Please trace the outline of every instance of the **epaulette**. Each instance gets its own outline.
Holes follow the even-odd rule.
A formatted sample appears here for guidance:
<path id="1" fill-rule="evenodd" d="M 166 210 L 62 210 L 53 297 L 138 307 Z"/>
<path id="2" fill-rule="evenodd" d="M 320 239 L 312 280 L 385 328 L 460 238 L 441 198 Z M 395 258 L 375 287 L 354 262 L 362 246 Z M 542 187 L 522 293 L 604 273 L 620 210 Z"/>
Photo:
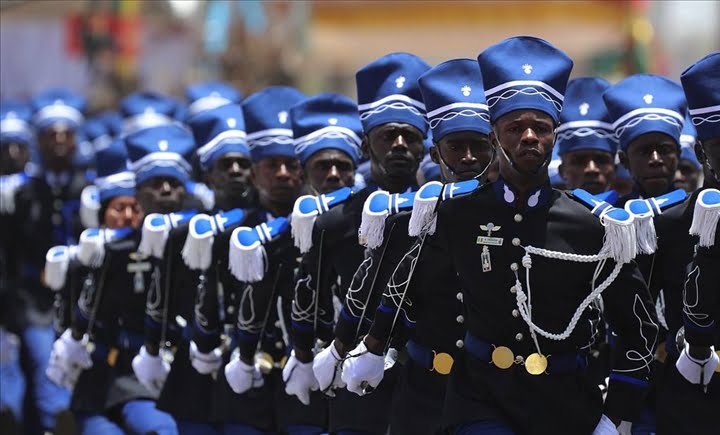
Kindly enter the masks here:
<path id="1" fill-rule="evenodd" d="M 46 260 L 44 272 L 44 280 L 46 284 L 51 290 L 56 291 L 61 290 L 65 283 L 68 269 L 70 262 L 76 260 L 77 252 L 78 248 L 77 245 L 67 246 L 62 245 L 56 246 L 49 249 L 46 255 Z"/>
<path id="2" fill-rule="evenodd" d="M 632 199 L 626 202 L 624 209 L 634 217 L 634 223 L 636 230 L 638 254 L 651 254 L 655 252 L 657 248 L 657 238 L 653 218 L 661 214 L 663 210 L 683 202 L 687 197 L 687 192 L 681 188 L 674 191 L 663 195 L 644 199 Z"/>
<path id="3" fill-rule="evenodd" d="M 374 249 L 382 245 L 386 218 L 391 215 L 397 213 L 401 210 L 407 210 L 412 209 L 416 192 L 397 193 L 393 194 L 383 190 L 378 190 L 369 195 L 364 204 L 363 209 L 361 223 L 359 230 L 359 243 L 371 249 Z"/>
<path id="4" fill-rule="evenodd" d="M 215 194 L 213 190 L 203 183 L 189 180 L 185 184 L 187 192 L 198 199 L 202 203 L 205 210 L 212 210 L 215 205 Z"/>
<path id="5" fill-rule="evenodd" d="M 85 230 L 81 233 L 77 250 L 77 260 L 83 265 L 87 267 L 96 268 L 100 266 L 104 259 L 105 251 L 104 244 L 124 238 L 133 232 L 133 228 L 107 229 L 90 228 Z"/>
<path id="6" fill-rule="evenodd" d="M 162 257 L 168 235 L 170 230 L 190 220 L 193 216 L 197 214 L 197 210 L 186 210 L 167 214 L 153 213 L 146 216 L 143 223 L 141 239 L 138 249 L 140 253 L 146 256 L 152 256 L 159 259 Z"/>
<path id="7" fill-rule="evenodd" d="M 215 235 L 224 231 L 232 226 L 240 223 L 245 219 L 246 213 L 243 209 L 238 208 L 226 212 L 222 211 L 212 216 L 205 214 L 197 214 L 190 219 L 187 237 L 182 250 L 182 256 L 185 263 L 191 270 L 208 270 L 212 259 L 212 248 Z"/>
<path id="8" fill-rule="evenodd" d="M 617 202 L 620 196 L 618 192 L 614 190 L 608 190 L 608 191 L 593 195 L 597 198 L 609 204 L 614 206 Z"/>
<path id="9" fill-rule="evenodd" d="M 480 182 L 475 179 L 464 181 L 445 184 L 437 181 L 429 182 L 423 185 L 417 192 L 414 199 L 414 203 L 408 229 L 409 235 L 413 237 L 419 236 L 423 232 L 430 234 L 434 234 L 436 227 L 436 209 L 439 202 L 466 195 L 474 191 L 480 186 Z"/>
<path id="10" fill-rule="evenodd" d="M 637 253 L 636 232 L 633 223 L 634 217 L 625 210 L 614 207 L 608 203 L 599 199 L 593 195 L 582 189 L 576 189 L 571 192 L 571 197 L 590 209 L 593 215 L 599 218 L 601 223 L 605 229 L 604 245 L 598 255 L 604 255 L 612 258 L 617 262 L 622 264 L 627 263 L 636 257 Z"/>
<path id="11" fill-rule="evenodd" d="M 15 195 L 18 189 L 28 182 L 30 177 L 24 172 L 0 176 L 0 214 L 13 214 L 15 211 Z"/>
<path id="12" fill-rule="evenodd" d="M 720 190 L 712 188 L 708 188 L 701 191 L 698 196 L 693 213 L 693 218 L 689 234 L 699 237 L 699 246 L 704 247 L 712 247 L 714 244 L 718 223 L 720 219 Z"/>
<path id="13" fill-rule="evenodd" d="M 353 188 L 345 187 L 333 192 L 316 196 L 314 195 L 305 195 L 298 198 L 295 202 L 291 219 L 291 228 L 294 245 L 303 253 L 308 252 L 312 246 L 312 233 L 315 221 L 318 216 L 329 211 L 334 206 L 347 200 L 354 194 Z"/>
<path id="14" fill-rule="evenodd" d="M 80 198 L 80 207 L 79 212 L 81 223 L 84 228 L 95 228 L 99 227 L 99 211 L 101 206 L 99 198 L 99 191 L 96 185 L 90 184 L 82 190 Z"/>
<path id="15" fill-rule="evenodd" d="M 254 227 L 239 227 L 234 230 L 231 236 L 229 250 L 229 268 L 234 277 L 242 282 L 257 282 L 263 280 L 266 269 L 266 261 L 267 255 L 264 245 L 271 241 L 289 229 L 289 220 L 281 216 L 271 222 L 258 225 Z"/>

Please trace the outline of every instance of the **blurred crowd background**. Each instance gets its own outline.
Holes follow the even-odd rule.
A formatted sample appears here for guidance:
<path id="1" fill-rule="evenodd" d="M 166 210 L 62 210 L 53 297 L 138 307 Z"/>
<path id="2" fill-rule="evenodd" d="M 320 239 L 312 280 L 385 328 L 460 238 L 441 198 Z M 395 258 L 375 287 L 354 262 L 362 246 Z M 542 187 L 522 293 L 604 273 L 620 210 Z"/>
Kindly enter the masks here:
<path id="1" fill-rule="evenodd" d="M 120 98 L 135 90 L 152 90 L 180 97 L 188 83 L 218 78 L 237 86 L 246 95 L 272 84 L 285 84 L 298 87 L 307 94 L 329 91 L 355 95 L 354 72 L 362 65 L 391 51 L 410 51 L 432 64 L 456 57 L 475 58 L 482 49 L 509 36 L 527 34 L 545 38 L 569 54 L 575 60 L 574 76 L 595 75 L 614 81 L 636 72 L 651 72 L 677 79 L 682 68 L 709 52 L 720 49 L 720 2 L 714 1 L 404 1 L 325 1 L 71 0 L 1 0 L 0 7 L 0 98 L 26 98 L 51 86 L 64 86 L 86 94 L 89 100 L 89 114 L 115 107 Z"/>

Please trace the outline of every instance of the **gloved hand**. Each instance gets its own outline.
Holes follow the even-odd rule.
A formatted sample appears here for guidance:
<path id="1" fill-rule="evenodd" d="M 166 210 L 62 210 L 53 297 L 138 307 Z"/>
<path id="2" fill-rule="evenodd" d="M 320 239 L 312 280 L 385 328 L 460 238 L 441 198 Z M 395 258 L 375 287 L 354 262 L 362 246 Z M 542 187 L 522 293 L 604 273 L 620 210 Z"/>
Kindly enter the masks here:
<path id="1" fill-rule="evenodd" d="M 72 391 L 82 371 L 88 369 L 93 365 L 91 357 L 87 349 L 88 337 L 85 335 L 81 341 L 75 340 L 72 336 L 71 330 L 67 329 L 54 343 L 47 369 L 46 374 L 51 381 L 56 384 Z"/>
<path id="2" fill-rule="evenodd" d="M 342 358 L 336 350 L 334 343 L 332 343 L 315 356 L 313 362 L 313 372 L 318 382 L 320 390 L 324 392 L 332 388 L 345 388 L 345 383 L 341 380 Z"/>
<path id="3" fill-rule="evenodd" d="M 170 366 L 160 355 L 156 356 L 151 356 L 143 345 L 138 355 L 133 358 L 132 365 L 133 370 L 140 383 L 146 387 L 152 394 L 159 395 L 170 370 Z"/>
<path id="4" fill-rule="evenodd" d="M 240 359 L 239 355 L 235 355 L 224 369 L 226 380 L 233 391 L 238 394 L 242 394 L 253 388 L 261 388 L 264 384 L 264 380 L 261 372 L 258 366 L 247 364 Z"/>
<path id="5" fill-rule="evenodd" d="M 348 390 L 361 396 L 367 393 L 364 390 L 367 385 L 375 389 L 383 379 L 384 373 L 385 358 L 381 355 L 377 355 L 369 352 L 363 340 L 354 350 L 350 352 L 343 364 L 342 371 L 342 381 L 346 383 Z"/>
<path id="6" fill-rule="evenodd" d="M 720 359 L 712 346 L 710 356 L 704 360 L 697 360 L 689 355 L 689 343 L 685 342 L 685 346 L 676 363 L 676 367 L 679 373 L 689 382 L 693 384 L 701 384 L 707 386 L 710 382 L 714 372 L 720 361 Z"/>
<path id="7" fill-rule="evenodd" d="M 222 365 L 222 359 L 223 351 L 219 346 L 208 353 L 203 353 L 198 350 L 197 344 L 193 341 L 191 341 L 189 354 L 192 367 L 199 373 L 205 375 L 211 374 L 217 371 Z"/>
<path id="8" fill-rule="evenodd" d="M 593 435 L 618 435 L 618 431 L 616 426 L 609 417 L 603 414 L 600 420 L 593 433 Z"/>
<path id="9" fill-rule="evenodd" d="M 283 370 L 283 381 L 286 383 L 285 390 L 288 395 L 295 395 L 305 405 L 310 405 L 310 392 L 319 390 L 319 386 L 318 382 L 313 372 L 313 362 L 303 363 L 297 359 L 293 350 Z"/>

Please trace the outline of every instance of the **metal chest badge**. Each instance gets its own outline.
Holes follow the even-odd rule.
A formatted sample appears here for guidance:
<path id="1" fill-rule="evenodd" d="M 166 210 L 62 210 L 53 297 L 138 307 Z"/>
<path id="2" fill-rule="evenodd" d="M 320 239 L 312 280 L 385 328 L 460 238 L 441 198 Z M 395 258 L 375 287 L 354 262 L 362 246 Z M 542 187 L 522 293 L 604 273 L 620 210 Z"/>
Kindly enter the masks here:
<path id="1" fill-rule="evenodd" d="M 143 273 L 149 272 L 152 267 L 151 263 L 144 261 L 149 257 L 137 252 L 133 252 L 129 254 L 129 259 L 133 262 L 129 262 L 127 266 L 127 272 L 133 274 L 134 292 L 138 293 L 142 293 L 145 289 Z"/>
<path id="2" fill-rule="evenodd" d="M 481 260 L 483 272 L 489 272 L 492 270 L 491 263 L 490 251 L 488 246 L 502 246 L 504 238 L 498 237 L 492 237 L 493 233 L 498 231 L 503 227 L 499 226 L 496 226 L 491 222 L 485 225 L 480 225 L 480 230 L 487 232 L 487 236 L 478 236 L 475 244 L 483 245 L 481 256 Z"/>

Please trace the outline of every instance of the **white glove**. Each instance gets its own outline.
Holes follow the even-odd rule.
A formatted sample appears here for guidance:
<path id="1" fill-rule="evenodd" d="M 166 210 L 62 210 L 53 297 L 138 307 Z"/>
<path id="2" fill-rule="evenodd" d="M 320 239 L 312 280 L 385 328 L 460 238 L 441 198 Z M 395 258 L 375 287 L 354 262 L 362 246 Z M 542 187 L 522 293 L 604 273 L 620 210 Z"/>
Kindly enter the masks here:
<path id="1" fill-rule="evenodd" d="M 199 373 L 205 375 L 211 374 L 217 371 L 222 365 L 222 358 L 223 352 L 221 348 L 215 348 L 208 353 L 203 353 L 198 350 L 197 344 L 193 341 L 191 341 L 189 354 L 192 367 Z"/>
<path id="2" fill-rule="evenodd" d="M 708 385 L 712 379 L 713 373 L 718 365 L 720 359 L 714 349 L 714 347 L 711 347 L 711 354 L 706 360 L 698 360 L 691 357 L 688 352 L 689 347 L 689 343 L 685 342 L 685 346 L 676 363 L 676 367 L 679 373 L 689 382 L 693 384 L 698 384 Z"/>
<path id="3" fill-rule="evenodd" d="M 247 364 L 240 359 L 239 355 L 235 355 L 229 363 L 225 366 L 224 370 L 227 383 L 235 393 L 242 394 L 253 388 L 261 388 L 264 384 L 264 380 L 261 371 L 257 365 L 251 365 Z"/>
<path id="4" fill-rule="evenodd" d="M 68 329 L 54 342 L 46 372 L 47 377 L 54 383 L 72 391 L 82 371 L 91 368 L 93 364 L 87 348 L 88 338 L 86 334 L 81 341 L 73 339 L 71 330 Z"/>
<path id="5" fill-rule="evenodd" d="M 160 355 L 156 356 L 151 356 L 143 345 L 138 355 L 133 358 L 132 365 L 133 370 L 140 383 L 146 387 L 153 394 L 158 395 L 161 391 L 170 370 L 170 365 Z"/>
<path id="6" fill-rule="evenodd" d="M 318 390 L 319 386 L 318 382 L 313 372 L 313 362 L 303 363 L 297 359 L 293 350 L 284 368 L 282 373 L 285 384 L 285 392 L 289 395 L 294 395 L 305 405 L 310 405 L 310 392 Z"/>
<path id="7" fill-rule="evenodd" d="M 320 390 L 324 392 L 331 388 L 345 388 L 345 383 L 341 380 L 342 360 L 335 347 L 334 342 L 329 345 L 315 356 L 313 362 L 313 371 L 319 385 Z"/>
<path id="8" fill-rule="evenodd" d="M 603 414 L 600 420 L 593 433 L 593 435 L 618 435 L 618 431 L 616 426 L 609 417 Z"/>
<path id="9" fill-rule="evenodd" d="M 353 350 L 345 360 L 343 364 L 342 376 L 342 381 L 346 383 L 348 390 L 361 396 L 366 394 L 364 390 L 367 385 L 375 389 L 382 380 L 384 375 L 385 358 L 381 355 L 370 353 L 362 340 L 359 345 Z"/>

